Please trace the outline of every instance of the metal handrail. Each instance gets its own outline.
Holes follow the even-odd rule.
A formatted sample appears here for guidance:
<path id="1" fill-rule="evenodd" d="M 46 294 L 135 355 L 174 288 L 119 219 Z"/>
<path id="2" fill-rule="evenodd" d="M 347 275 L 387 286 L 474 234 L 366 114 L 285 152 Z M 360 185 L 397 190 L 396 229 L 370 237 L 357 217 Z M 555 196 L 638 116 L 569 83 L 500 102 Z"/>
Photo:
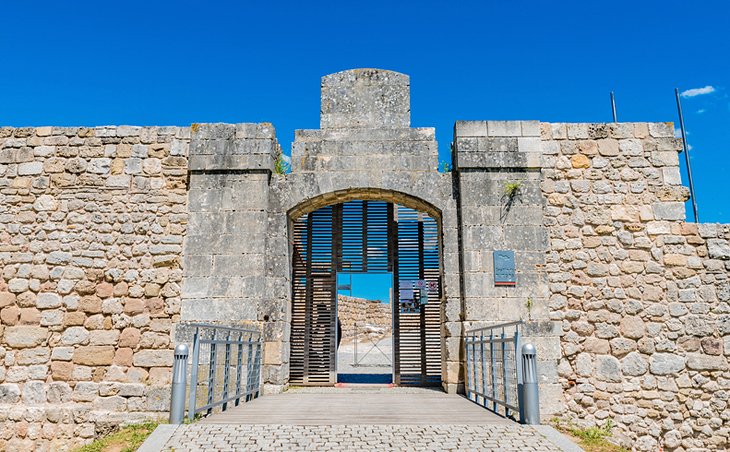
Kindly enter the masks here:
<path id="1" fill-rule="evenodd" d="M 501 409 L 505 417 L 513 417 L 512 412 L 519 413 L 521 422 L 534 423 L 536 416 L 539 424 L 539 405 L 536 394 L 529 394 L 530 403 L 525 404 L 525 381 L 530 382 L 530 390 L 537 393 L 537 385 L 534 346 L 525 343 L 525 350 L 521 345 L 521 335 L 520 328 L 525 321 L 519 320 L 469 330 L 465 331 L 466 367 L 465 385 L 467 398 L 499 414 Z M 528 357 L 530 364 L 527 369 L 532 373 L 528 376 L 524 376 L 523 361 Z M 537 415 L 525 412 L 526 405 L 533 411 L 537 410 Z M 529 349 L 529 358 L 524 352 Z"/>
<path id="2" fill-rule="evenodd" d="M 187 412 L 189 420 L 193 421 L 197 413 L 205 412 L 209 415 L 219 405 L 224 412 L 232 400 L 237 407 L 242 400 L 246 402 L 258 397 L 260 393 L 262 340 L 262 334 L 256 329 L 223 326 L 199 323 L 191 323 L 184 326 L 194 328 L 192 348 L 192 358 L 190 370 L 190 383 Z M 171 402 L 170 423 L 180 423 L 184 417 L 185 405 L 185 376 L 187 369 L 187 346 L 181 343 L 176 349 Z M 207 392 L 204 405 L 198 406 L 197 397 L 200 369 L 207 365 Z M 223 376 L 218 374 L 219 366 L 223 366 Z"/>
<path id="3" fill-rule="evenodd" d="M 497 324 L 495 325 L 482 327 L 466 331 L 466 334 L 471 334 L 487 330 L 502 329 L 512 326 L 517 325 L 522 325 L 525 323 L 524 320 L 519 320 Z"/>

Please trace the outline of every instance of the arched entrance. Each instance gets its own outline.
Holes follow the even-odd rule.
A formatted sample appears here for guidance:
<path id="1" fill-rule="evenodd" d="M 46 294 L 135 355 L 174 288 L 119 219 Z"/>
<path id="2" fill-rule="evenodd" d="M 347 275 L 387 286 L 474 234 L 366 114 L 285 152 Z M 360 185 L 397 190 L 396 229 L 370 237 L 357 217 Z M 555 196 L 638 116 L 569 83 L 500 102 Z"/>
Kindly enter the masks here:
<path id="1" fill-rule="evenodd" d="M 398 193 L 379 193 L 375 191 L 360 192 L 333 198 L 326 195 L 299 206 L 290 212 L 291 235 L 292 295 L 290 385 L 332 385 L 337 383 L 338 310 L 337 273 L 380 273 L 392 275 L 392 307 L 393 383 L 400 385 L 441 386 L 441 323 L 442 313 L 441 220 L 439 211 L 423 201 Z"/>

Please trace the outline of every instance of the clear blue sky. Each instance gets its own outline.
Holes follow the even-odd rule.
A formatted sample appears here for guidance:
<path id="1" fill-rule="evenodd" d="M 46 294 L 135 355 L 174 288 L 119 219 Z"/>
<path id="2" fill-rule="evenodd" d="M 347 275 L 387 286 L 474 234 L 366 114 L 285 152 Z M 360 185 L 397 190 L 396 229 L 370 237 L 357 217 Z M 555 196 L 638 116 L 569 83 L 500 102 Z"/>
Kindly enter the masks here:
<path id="1" fill-rule="evenodd" d="M 411 75 L 413 126 L 436 126 L 442 159 L 446 161 L 455 119 L 529 119 L 590 122 L 610 120 L 609 90 L 617 92 L 619 121 L 677 121 L 673 87 L 683 90 L 712 86 L 713 92 L 683 99 L 702 220 L 730 222 L 730 208 L 724 194 L 725 177 L 730 171 L 730 5 L 727 1 L 497 2 L 406 2 L 386 1 L 350 2 L 340 0 L 312 5 L 306 2 L 5 2 L 0 29 L 0 126 L 137 124 L 142 125 L 187 125 L 193 122 L 274 122 L 282 146 L 288 151 L 295 128 L 318 128 L 320 76 L 354 67 L 380 67 Z"/>
<path id="2" fill-rule="evenodd" d="M 390 291 L 393 284 L 393 277 L 392 273 L 338 273 L 338 285 L 351 285 L 352 290 L 338 290 L 339 294 L 347 295 L 374 300 L 379 300 L 385 303 L 390 303 Z"/>

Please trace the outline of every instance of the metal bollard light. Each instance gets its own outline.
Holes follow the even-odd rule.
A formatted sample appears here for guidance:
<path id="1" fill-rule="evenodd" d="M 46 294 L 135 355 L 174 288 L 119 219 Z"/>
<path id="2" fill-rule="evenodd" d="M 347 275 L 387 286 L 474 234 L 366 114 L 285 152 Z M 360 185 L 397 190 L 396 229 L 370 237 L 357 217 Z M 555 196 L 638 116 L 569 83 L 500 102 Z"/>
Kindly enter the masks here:
<path id="1" fill-rule="evenodd" d="M 536 350 L 534 345 L 527 343 L 522 348 L 522 370 L 523 374 L 522 397 L 522 402 L 524 405 L 524 414 L 523 423 L 531 425 L 540 425 L 539 396 L 537 371 Z"/>
<path id="2" fill-rule="evenodd" d="M 184 344 L 180 344 L 175 348 L 174 357 L 170 413 L 169 420 L 170 424 L 181 424 L 184 418 L 185 406 L 186 378 L 187 362 L 189 353 L 188 346 Z"/>

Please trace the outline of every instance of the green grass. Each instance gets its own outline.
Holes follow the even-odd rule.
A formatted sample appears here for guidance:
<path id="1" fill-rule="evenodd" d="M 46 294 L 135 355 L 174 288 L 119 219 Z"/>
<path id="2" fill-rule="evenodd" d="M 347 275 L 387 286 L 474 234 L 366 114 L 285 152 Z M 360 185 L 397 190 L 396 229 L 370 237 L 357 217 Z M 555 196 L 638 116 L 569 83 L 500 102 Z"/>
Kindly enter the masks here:
<path id="1" fill-rule="evenodd" d="M 147 423 L 131 425 L 122 428 L 118 431 L 75 450 L 75 452 L 135 452 L 160 423 L 158 422 L 145 422 Z"/>
<path id="2" fill-rule="evenodd" d="M 571 437 L 587 452 L 628 452 L 628 450 L 616 445 L 609 441 L 613 427 L 613 421 L 609 418 L 604 425 L 585 428 L 580 428 L 574 425 L 571 421 L 558 418 L 554 418 L 551 423 L 555 428 Z"/>

